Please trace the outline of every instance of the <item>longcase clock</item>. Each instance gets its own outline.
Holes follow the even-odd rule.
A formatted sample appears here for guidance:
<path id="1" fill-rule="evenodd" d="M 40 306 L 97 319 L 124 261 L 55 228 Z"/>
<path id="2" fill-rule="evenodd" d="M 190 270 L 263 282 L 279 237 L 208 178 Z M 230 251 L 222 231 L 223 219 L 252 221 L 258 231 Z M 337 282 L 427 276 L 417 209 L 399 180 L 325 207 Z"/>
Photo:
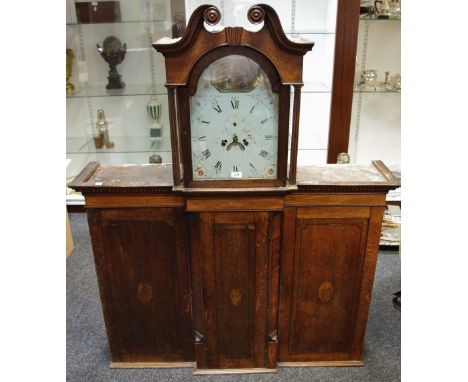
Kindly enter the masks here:
<path id="1" fill-rule="evenodd" d="M 209 188 L 226 189 L 264 188 L 269 190 L 295 188 L 296 177 L 298 129 L 303 58 L 304 54 L 312 49 L 313 43 L 304 41 L 294 42 L 286 37 L 276 13 L 269 5 L 252 6 L 246 15 L 251 23 L 260 24 L 260 29 L 255 32 L 239 27 L 226 27 L 221 30 L 210 31 L 205 28 L 205 24 L 216 25 L 222 16 L 216 7 L 207 5 L 197 8 L 191 17 L 185 35 L 179 39 L 158 41 L 152 46 L 165 56 L 172 146 L 174 187 L 181 190 L 205 189 Z M 291 88 L 295 89 L 293 108 L 290 111 L 290 100 Z M 289 142 L 289 120 L 292 112 L 291 142 Z"/>
<path id="2" fill-rule="evenodd" d="M 273 372 L 280 366 L 343 366 L 362 365 L 362 350 L 387 192 L 400 183 L 380 160 L 368 165 L 301 166 L 296 177 L 298 131 L 303 55 L 313 47 L 312 43 L 290 41 L 284 34 L 276 14 L 268 5 L 250 7 L 247 15 L 250 21 L 258 24 L 256 32 L 232 26 L 211 33 L 205 26 L 220 21 L 218 8 L 202 5 L 192 15 L 183 38 L 161 40 L 153 46 L 165 55 L 173 161 L 172 165 L 101 166 L 91 162 L 70 186 L 85 194 L 96 268 L 109 343 L 112 367 L 192 367 L 196 361 L 195 374 L 216 373 Z M 295 101 L 290 109 L 291 89 Z"/>

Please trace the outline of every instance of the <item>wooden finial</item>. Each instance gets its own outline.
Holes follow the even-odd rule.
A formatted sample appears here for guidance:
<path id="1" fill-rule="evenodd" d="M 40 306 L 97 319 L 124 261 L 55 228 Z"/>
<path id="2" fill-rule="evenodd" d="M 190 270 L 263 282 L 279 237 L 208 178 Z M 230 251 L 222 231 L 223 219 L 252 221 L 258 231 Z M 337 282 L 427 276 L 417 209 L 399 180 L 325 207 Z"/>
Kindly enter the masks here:
<path id="1" fill-rule="evenodd" d="M 221 18 L 221 14 L 218 8 L 214 6 L 211 6 L 207 8 L 206 9 L 203 16 L 206 23 L 210 25 L 215 25 L 219 22 Z"/>

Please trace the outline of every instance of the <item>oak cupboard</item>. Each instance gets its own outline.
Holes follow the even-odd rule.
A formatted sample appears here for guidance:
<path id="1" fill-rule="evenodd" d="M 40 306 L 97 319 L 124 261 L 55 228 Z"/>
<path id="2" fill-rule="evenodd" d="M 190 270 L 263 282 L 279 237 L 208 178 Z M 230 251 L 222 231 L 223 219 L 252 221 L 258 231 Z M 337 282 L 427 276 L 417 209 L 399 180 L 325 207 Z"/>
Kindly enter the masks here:
<path id="1" fill-rule="evenodd" d="M 95 258 L 97 275 L 111 353 L 113 363 L 191 361 L 193 355 L 189 268 L 187 255 L 188 250 L 187 225 L 183 208 L 120 208 L 94 209 L 87 211 Z"/>
<path id="2" fill-rule="evenodd" d="M 103 311 L 111 356 L 111 367 L 195 367 L 195 373 L 276 371 L 277 366 L 338 365 L 362 365 L 362 349 L 375 268 L 386 192 L 399 186 L 399 182 L 381 161 L 375 161 L 368 165 L 333 165 L 297 167 L 297 186 L 280 192 L 261 190 L 206 190 L 202 193 L 174 192 L 171 165 L 102 166 L 92 161 L 70 185 L 84 194 Z"/>

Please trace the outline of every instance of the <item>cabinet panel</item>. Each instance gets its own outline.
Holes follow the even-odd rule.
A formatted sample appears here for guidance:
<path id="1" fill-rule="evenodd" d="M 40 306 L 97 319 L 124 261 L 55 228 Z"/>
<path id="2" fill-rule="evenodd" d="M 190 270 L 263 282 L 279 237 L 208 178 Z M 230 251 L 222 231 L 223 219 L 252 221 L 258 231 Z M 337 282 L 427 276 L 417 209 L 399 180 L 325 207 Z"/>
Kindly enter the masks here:
<path id="1" fill-rule="evenodd" d="M 268 251 L 269 212 L 233 212 L 231 213 L 200 213 L 191 226 L 193 255 L 192 266 L 193 268 L 194 302 L 204 305 L 194 307 L 195 328 L 198 332 L 197 357 L 197 365 L 199 369 L 225 368 L 266 368 L 267 280 L 269 262 Z"/>
<path id="2" fill-rule="evenodd" d="M 306 209 L 299 209 L 300 215 L 296 209 L 288 209 L 285 214 L 285 236 L 291 235 L 284 248 L 284 255 L 282 261 L 282 280 L 279 343 L 279 361 L 347 360 L 351 358 L 360 292 L 360 283 L 366 246 L 368 219 L 363 217 L 362 208 L 343 208 L 337 207 L 327 215 L 326 210 L 310 208 L 308 215 Z M 315 210 L 321 211 L 316 215 Z"/>
<path id="3" fill-rule="evenodd" d="M 188 268 L 187 225 L 183 210 L 175 208 L 126 208 L 120 209 L 92 210 L 88 212 L 97 272 L 112 360 L 114 362 L 150 362 L 189 361 L 193 360 L 193 341 L 190 298 L 190 285 Z"/>

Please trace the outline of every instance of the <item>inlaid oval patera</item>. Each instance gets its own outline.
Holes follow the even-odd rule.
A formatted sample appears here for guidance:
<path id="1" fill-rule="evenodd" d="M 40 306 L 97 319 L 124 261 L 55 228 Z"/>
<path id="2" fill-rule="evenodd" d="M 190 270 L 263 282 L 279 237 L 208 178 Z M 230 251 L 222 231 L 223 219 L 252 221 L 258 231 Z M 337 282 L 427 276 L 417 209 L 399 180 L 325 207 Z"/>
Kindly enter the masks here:
<path id="1" fill-rule="evenodd" d="M 232 305 L 235 306 L 239 305 L 241 301 L 242 296 L 240 290 L 238 289 L 233 289 L 231 292 L 230 296 Z"/>
<path id="2" fill-rule="evenodd" d="M 141 302 L 145 304 L 147 304 L 151 301 L 153 292 L 151 287 L 148 284 L 144 283 L 140 283 L 138 287 L 138 296 Z"/>
<path id="3" fill-rule="evenodd" d="M 330 301 L 333 297 L 334 290 L 333 286 L 330 282 L 326 281 L 325 281 L 321 283 L 321 284 L 318 291 L 318 294 L 320 301 L 325 303 Z"/>

